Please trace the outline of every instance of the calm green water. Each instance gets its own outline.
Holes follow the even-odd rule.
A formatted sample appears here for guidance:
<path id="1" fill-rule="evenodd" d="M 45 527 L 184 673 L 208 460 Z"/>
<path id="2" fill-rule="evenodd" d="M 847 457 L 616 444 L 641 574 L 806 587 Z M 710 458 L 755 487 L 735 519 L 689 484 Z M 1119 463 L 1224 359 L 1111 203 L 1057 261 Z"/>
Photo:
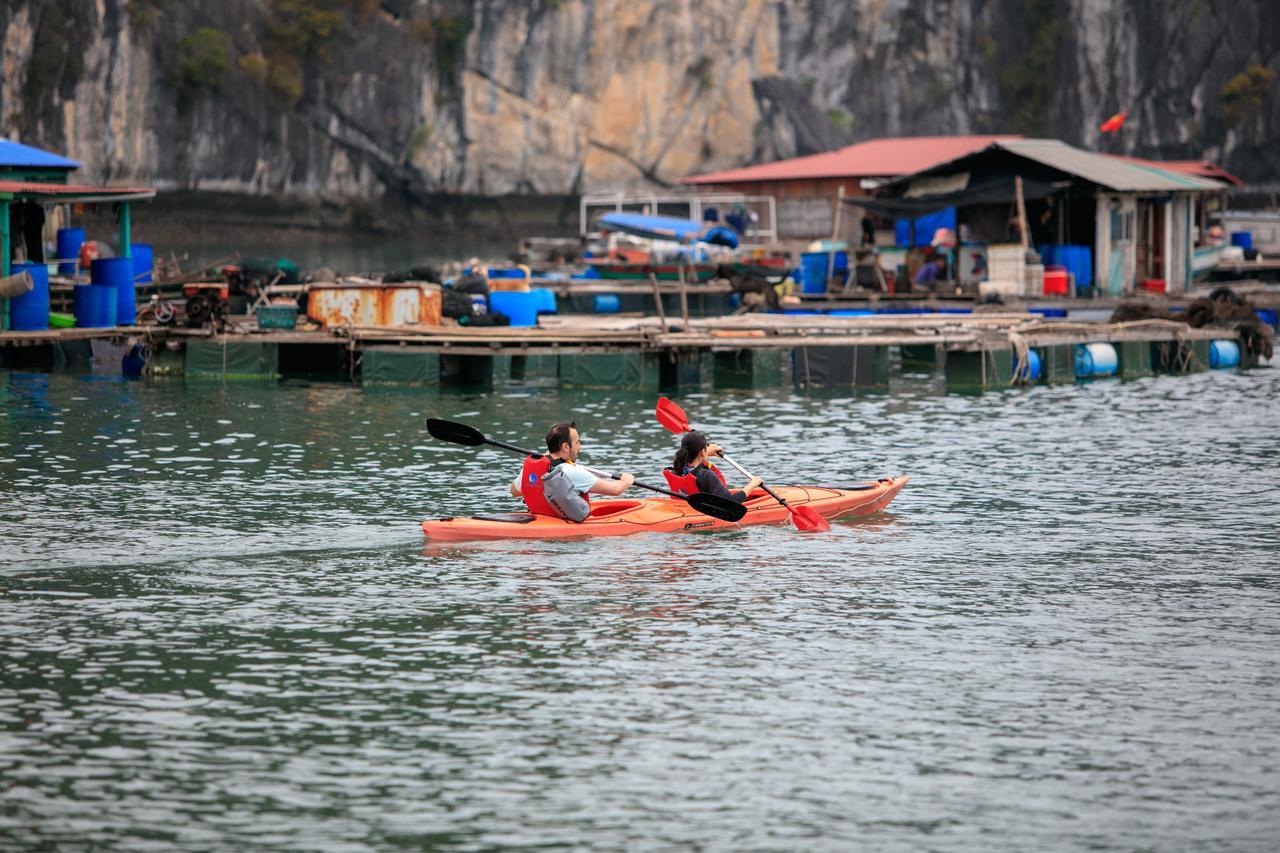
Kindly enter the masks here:
<path id="1" fill-rule="evenodd" d="M 674 443 L 651 419 L 651 397 L 522 391 L 475 397 L 434 391 L 377 391 L 339 385 L 128 382 L 81 376 L 0 373 L 0 847 L 347 849 L 394 846 L 627 848 L 1271 850 L 1280 836 L 1280 428 L 1280 371 L 1273 369 L 963 397 L 943 394 L 927 379 L 901 383 L 891 398 L 718 393 L 680 398 L 692 420 L 777 481 L 829 481 L 905 472 L 914 479 L 887 513 L 812 536 L 781 528 L 584 542 L 428 547 L 417 528 L 421 518 L 513 507 L 504 490 L 518 459 L 432 443 L 422 425 L 432 414 L 477 424 L 492 436 L 531 446 L 552 418 L 576 415 L 591 462 L 657 474 Z"/>

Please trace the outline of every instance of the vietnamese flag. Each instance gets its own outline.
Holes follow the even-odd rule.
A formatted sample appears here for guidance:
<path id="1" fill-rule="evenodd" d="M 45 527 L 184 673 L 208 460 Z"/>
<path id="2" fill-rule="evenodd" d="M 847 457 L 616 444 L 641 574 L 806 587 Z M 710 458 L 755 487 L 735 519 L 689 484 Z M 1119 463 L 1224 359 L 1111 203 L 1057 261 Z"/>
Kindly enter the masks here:
<path id="1" fill-rule="evenodd" d="M 1104 133 L 1111 133 L 1118 132 L 1127 118 L 1128 112 L 1121 112 L 1114 115 L 1108 119 L 1099 126 L 1099 130 Z"/>

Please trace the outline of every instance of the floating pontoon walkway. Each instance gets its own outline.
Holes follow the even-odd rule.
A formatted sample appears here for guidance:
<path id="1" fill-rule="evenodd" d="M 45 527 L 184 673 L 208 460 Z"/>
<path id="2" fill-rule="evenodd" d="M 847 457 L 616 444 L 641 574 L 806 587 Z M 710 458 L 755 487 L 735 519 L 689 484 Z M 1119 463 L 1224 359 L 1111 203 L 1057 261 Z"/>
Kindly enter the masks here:
<path id="1" fill-rule="evenodd" d="M 373 384 L 438 385 L 488 385 L 495 382 L 554 381 L 566 387 L 636 389 L 707 385 L 742 387 L 795 386 L 870 389 L 887 389 L 892 353 L 905 368 L 944 369 L 949 387 L 986 389 L 1038 382 L 1076 382 L 1079 347 L 1104 344 L 1113 350 L 1114 373 L 1124 378 L 1210 369 L 1212 341 L 1236 341 L 1233 330 L 1197 329 L 1164 319 L 1115 324 L 1047 320 L 1035 314 L 1000 310 L 990 313 L 856 316 L 750 314 L 738 316 L 661 321 L 654 317 L 543 316 L 538 327 L 348 327 L 315 331 L 258 331 L 248 319 L 240 331 L 224 333 L 157 326 L 0 333 L 0 365 L 19 368 L 91 366 L 99 372 L 111 372 L 113 360 L 131 354 L 147 373 L 222 378 L 274 377 L 284 375 L 328 376 Z"/>

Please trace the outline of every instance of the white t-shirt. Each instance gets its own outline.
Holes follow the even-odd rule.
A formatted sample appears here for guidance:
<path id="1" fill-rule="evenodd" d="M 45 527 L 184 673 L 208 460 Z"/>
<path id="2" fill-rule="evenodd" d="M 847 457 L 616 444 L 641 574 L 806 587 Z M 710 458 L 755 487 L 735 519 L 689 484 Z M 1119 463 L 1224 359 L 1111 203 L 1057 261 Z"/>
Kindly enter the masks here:
<path id="1" fill-rule="evenodd" d="M 573 463 L 565 462 L 555 467 L 563 469 L 564 474 L 568 477 L 575 491 L 585 493 L 593 486 L 598 478 L 593 474 L 582 467 Z M 513 482 L 513 487 L 517 493 L 522 493 L 522 475 L 518 475 Z"/>

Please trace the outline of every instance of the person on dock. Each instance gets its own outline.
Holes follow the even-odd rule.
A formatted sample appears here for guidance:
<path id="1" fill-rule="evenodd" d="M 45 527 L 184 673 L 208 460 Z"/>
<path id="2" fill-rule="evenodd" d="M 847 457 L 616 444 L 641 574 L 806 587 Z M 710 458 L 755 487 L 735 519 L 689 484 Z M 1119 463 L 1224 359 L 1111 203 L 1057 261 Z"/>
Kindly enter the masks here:
<path id="1" fill-rule="evenodd" d="M 913 278 L 913 284 L 923 289 L 930 290 L 935 289 L 938 281 L 945 278 L 947 263 L 947 258 L 940 254 L 922 265 Z"/>
<path id="2" fill-rule="evenodd" d="M 576 464 L 581 451 L 580 436 L 574 421 L 555 423 L 548 431 L 545 439 L 549 454 L 525 457 L 521 473 L 510 485 L 511 495 L 522 498 L 531 513 L 557 517 L 576 522 L 584 521 L 590 512 L 589 493 L 616 497 L 630 488 L 636 478 L 630 473 L 619 474 L 616 479 L 600 478 L 587 469 Z"/>
<path id="3" fill-rule="evenodd" d="M 703 433 L 691 431 L 684 435 L 670 467 L 663 472 L 671 489 L 686 495 L 698 492 L 711 494 L 742 503 L 762 484 L 762 479 L 752 477 L 742 490 L 730 490 L 719 470 L 709 462 L 710 457 L 721 455 L 721 447 L 709 442 Z"/>

